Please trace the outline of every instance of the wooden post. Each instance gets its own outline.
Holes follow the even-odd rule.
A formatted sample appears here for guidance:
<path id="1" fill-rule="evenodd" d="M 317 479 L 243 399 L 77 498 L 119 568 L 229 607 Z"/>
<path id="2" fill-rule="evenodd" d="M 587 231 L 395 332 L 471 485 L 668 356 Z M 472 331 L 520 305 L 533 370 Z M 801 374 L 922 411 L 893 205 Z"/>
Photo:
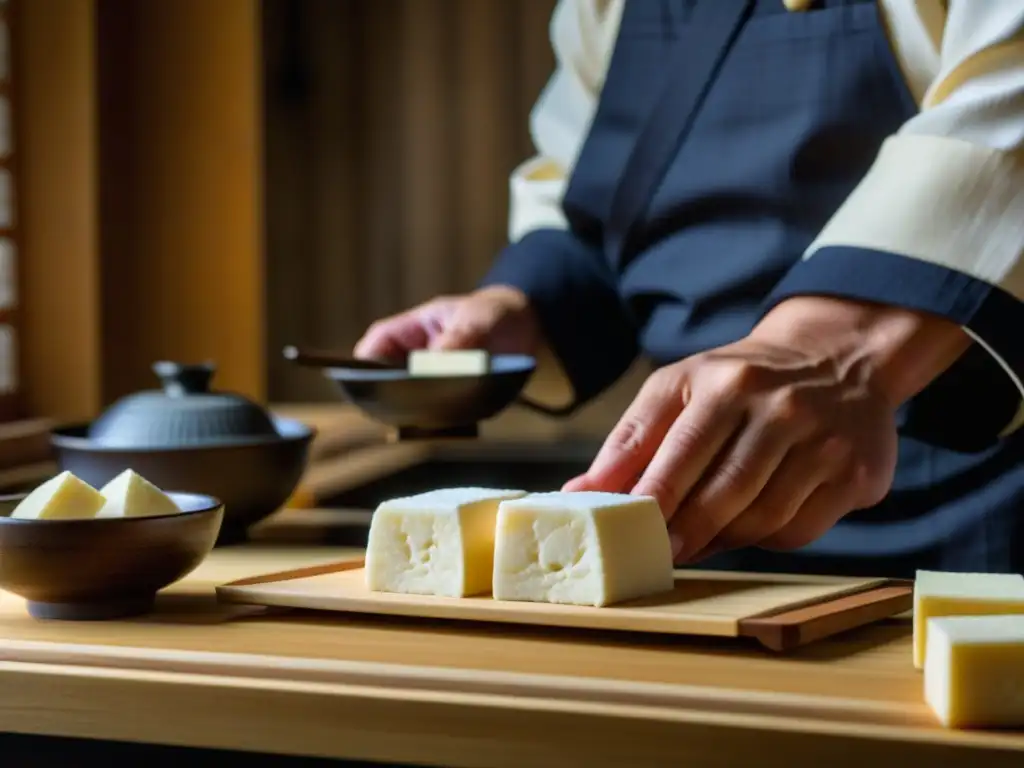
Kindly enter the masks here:
<path id="1" fill-rule="evenodd" d="M 262 400 L 265 394 L 264 307 L 262 228 L 261 68 L 258 0 L 98 0 L 101 192 L 100 219 L 104 393 L 107 400 L 156 383 L 148 367 L 160 357 L 188 361 L 215 360 L 219 370 L 214 386 L 233 389 Z"/>
<path id="2" fill-rule="evenodd" d="M 19 104 L 15 122 L 21 140 L 20 174 L 22 206 L 25 395 L 30 412 L 66 420 L 87 419 L 118 396 L 155 384 L 148 366 L 157 359 L 216 360 L 220 369 L 216 385 L 260 398 L 265 397 L 264 306 L 262 235 L 262 166 L 258 0 L 32 0 L 22 3 L 16 29 Z"/>
<path id="3" fill-rule="evenodd" d="M 95 0 L 31 0 L 20 3 L 13 30 L 18 99 L 15 121 L 20 150 L 19 167 L 22 311 L 22 359 L 25 402 L 30 413 L 64 419 L 89 418 L 100 405 L 102 379 L 101 360 L 97 183 L 96 81 L 95 72 Z"/>

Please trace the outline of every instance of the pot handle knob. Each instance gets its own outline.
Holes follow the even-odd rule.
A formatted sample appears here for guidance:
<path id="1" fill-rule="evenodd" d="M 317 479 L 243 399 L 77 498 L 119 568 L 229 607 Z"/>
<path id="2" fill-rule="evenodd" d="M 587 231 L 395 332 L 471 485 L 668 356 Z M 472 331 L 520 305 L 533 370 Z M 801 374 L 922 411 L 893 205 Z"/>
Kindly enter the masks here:
<path id="1" fill-rule="evenodd" d="M 184 364 L 168 361 L 160 361 L 151 366 L 154 372 L 160 380 L 164 391 L 168 397 L 181 397 L 192 395 L 208 393 L 212 379 L 216 371 L 216 366 L 211 362 L 196 364 Z"/>

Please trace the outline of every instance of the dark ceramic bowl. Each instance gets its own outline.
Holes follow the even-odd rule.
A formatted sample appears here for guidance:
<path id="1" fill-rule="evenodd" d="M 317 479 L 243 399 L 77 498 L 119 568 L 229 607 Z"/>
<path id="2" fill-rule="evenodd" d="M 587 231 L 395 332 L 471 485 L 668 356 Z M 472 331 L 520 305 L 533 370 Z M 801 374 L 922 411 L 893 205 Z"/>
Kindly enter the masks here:
<path id="1" fill-rule="evenodd" d="M 0 588 L 27 599 L 29 614 L 40 619 L 89 620 L 112 619 L 145 613 L 152 607 L 156 593 L 194 570 L 212 550 L 224 517 L 224 505 L 216 498 L 196 494 L 168 493 L 183 513 L 153 517 L 67 520 L 21 520 L 8 517 L 24 496 L 0 496 Z"/>
<path id="2" fill-rule="evenodd" d="M 117 448 L 98 445 L 87 437 L 89 425 L 79 425 L 53 431 L 51 440 L 60 469 L 69 471 L 98 489 L 126 469 L 131 469 L 161 488 L 169 488 L 216 497 L 225 504 L 224 524 L 219 544 L 243 540 L 249 527 L 281 508 L 299 484 L 307 463 L 309 448 L 316 430 L 298 421 L 278 418 L 274 420 L 279 436 L 271 438 L 234 439 L 226 443 L 162 448 Z"/>
<path id="3" fill-rule="evenodd" d="M 400 429 L 442 432 L 474 427 L 480 422 L 495 416 L 516 401 L 536 367 L 535 358 L 524 355 L 496 355 L 491 358 L 491 372 L 480 376 L 413 377 L 405 370 L 382 370 L 343 368 L 325 368 L 325 374 L 336 383 L 345 398 L 375 420 Z"/>

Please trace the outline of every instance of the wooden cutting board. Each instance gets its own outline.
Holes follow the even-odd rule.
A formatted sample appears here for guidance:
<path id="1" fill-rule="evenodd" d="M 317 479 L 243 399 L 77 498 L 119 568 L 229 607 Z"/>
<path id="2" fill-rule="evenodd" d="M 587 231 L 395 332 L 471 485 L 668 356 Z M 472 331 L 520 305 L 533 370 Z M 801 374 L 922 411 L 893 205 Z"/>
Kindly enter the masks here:
<path id="1" fill-rule="evenodd" d="M 362 561 L 350 561 L 247 578 L 217 587 L 218 599 L 223 602 L 327 611 L 401 616 L 414 618 L 507 623 L 609 631 L 752 638 L 774 651 L 784 651 L 904 612 L 912 606 L 912 583 L 892 580 L 700 571 L 677 571 L 674 591 L 663 595 L 601 608 L 492 600 L 489 596 L 460 599 L 370 592 L 366 587 Z"/>

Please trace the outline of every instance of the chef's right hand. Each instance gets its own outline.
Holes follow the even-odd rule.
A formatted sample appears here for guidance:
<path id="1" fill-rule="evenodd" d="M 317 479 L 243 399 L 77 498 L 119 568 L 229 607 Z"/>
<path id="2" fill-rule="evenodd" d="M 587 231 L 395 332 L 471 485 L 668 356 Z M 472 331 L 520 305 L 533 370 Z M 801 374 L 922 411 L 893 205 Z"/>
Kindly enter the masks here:
<path id="1" fill-rule="evenodd" d="M 494 354 L 535 354 L 540 342 L 539 324 L 525 294 L 518 289 L 508 286 L 490 286 L 465 295 L 439 297 L 406 311 L 373 323 L 356 345 L 354 353 L 357 358 L 403 359 L 410 351 L 420 349 L 485 349 Z"/>

